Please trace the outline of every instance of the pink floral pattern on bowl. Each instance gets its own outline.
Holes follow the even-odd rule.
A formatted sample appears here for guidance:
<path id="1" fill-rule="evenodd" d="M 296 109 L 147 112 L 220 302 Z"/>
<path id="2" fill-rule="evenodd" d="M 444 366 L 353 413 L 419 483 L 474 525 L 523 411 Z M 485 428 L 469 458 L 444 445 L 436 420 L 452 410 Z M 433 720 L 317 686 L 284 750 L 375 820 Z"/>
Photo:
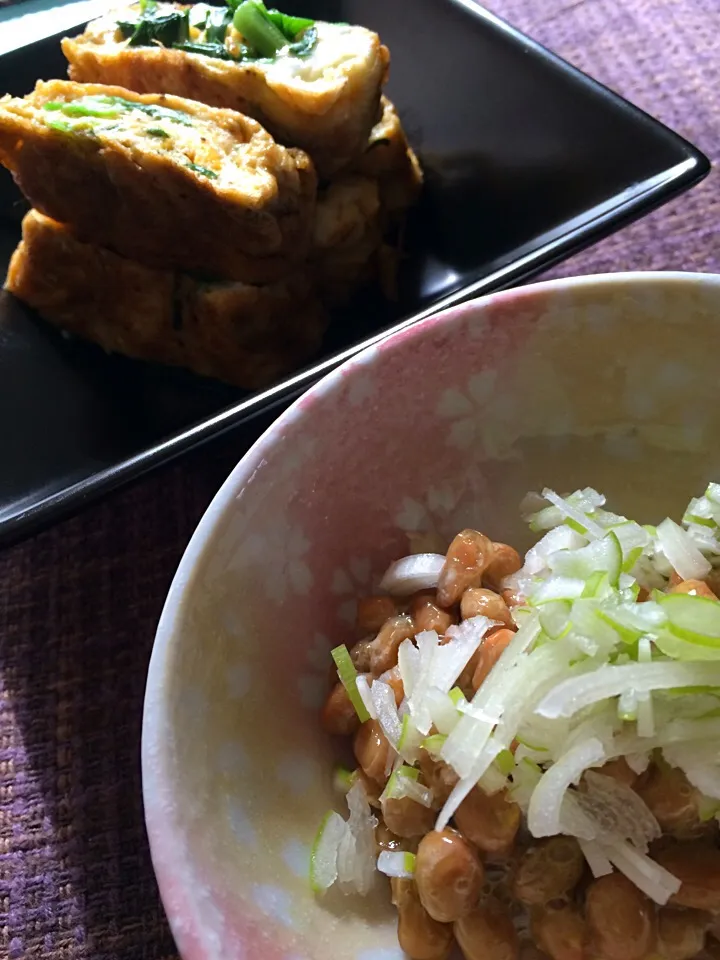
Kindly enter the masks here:
<path id="1" fill-rule="evenodd" d="M 717 401 L 717 358 L 720 354 L 720 277 L 677 274 L 631 274 L 550 282 L 495 295 L 438 315 L 371 348 L 323 380 L 285 413 L 246 455 L 215 498 L 186 551 L 165 605 L 150 666 L 143 731 L 143 772 L 147 824 L 161 895 L 184 960 L 400 960 L 387 890 L 366 902 L 314 901 L 307 884 L 307 856 L 320 816 L 334 802 L 330 778 L 336 749 L 317 727 L 317 711 L 329 683 L 329 648 L 353 640 L 354 599 L 372 590 L 389 561 L 407 551 L 409 539 L 420 535 L 448 539 L 463 525 L 478 526 L 494 538 L 528 543 L 516 507 L 525 490 L 550 485 L 565 491 L 589 483 L 611 495 L 613 505 L 647 519 L 676 509 L 711 477 L 720 478 L 720 405 Z"/>

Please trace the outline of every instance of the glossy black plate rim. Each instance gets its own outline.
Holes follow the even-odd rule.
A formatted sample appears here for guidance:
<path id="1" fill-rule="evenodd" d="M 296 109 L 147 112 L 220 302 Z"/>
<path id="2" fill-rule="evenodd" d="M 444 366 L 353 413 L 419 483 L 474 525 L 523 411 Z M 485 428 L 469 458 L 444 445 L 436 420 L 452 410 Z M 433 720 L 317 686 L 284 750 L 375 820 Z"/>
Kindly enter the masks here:
<path id="1" fill-rule="evenodd" d="M 528 51 L 548 61 L 597 93 L 623 105 L 640 120 L 664 128 L 687 158 L 661 174 L 628 188 L 625 195 L 587 212 L 571 230 L 565 225 L 547 235 L 545 241 L 492 273 L 447 295 L 438 301 L 362 341 L 352 345 L 286 378 L 271 388 L 253 395 L 133 456 L 44 498 L 35 500 L 24 510 L 0 522 L 0 544 L 9 545 L 65 517 L 113 490 L 252 419 L 289 403 L 323 376 L 363 350 L 423 319 L 462 302 L 524 282 L 644 216 L 695 185 L 707 176 L 711 168 L 710 160 L 692 144 L 643 111 L 472 0 L 437 0 L 461 7 L 484 19 Z M 41 27 L 38 34 L 8 49 L 9 53 L 58 36 L 87 22 L 85 16 L 72 24 L 65 22 L 59 34 Z M 11 8 L 21 18 L 27 5 L 40 12 L 42 7 L 31 0 Z"/>

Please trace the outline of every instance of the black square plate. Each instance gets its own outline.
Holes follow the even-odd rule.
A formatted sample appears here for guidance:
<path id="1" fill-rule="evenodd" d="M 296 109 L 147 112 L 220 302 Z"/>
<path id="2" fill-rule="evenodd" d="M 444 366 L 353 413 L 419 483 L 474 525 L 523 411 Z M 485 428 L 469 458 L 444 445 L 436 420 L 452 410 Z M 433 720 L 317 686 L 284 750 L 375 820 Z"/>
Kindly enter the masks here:
<path id="1" fill-rule="evenodd" d="M 388 95 L 394 100 L 426 170 L 426 190 L 409 230 L 409 256 L 402 272 L 400 302 L 391 306 L 367 298 L 334 321 L 317 363 L 253 396 L 195 377 L 104 353 L 91 345 L 65 339 L 7 294 L 0 297 L 0 540 L 11 540 L 69 511 L 82 502 L 295 395 L 329 369 L 387 331 L 469 297 L 514 284 L 634 220 L 700 180 L 710 170 L 708 160 L 686 141 L 469 0 L 285 0 L 281 8 L 322 19 L 360 23 L 378 31 L 393 55 Z M 0 11 L 0 91 L 23 95 L 37 80 L 63 76 L 66 68 L 57 42 L 64 32 L 79 32 L 88 16 L 97 14 L 98 0 L 44 6 L 41 0 Z M 8 175 L 0 170 L 0 277 L 18 238 L 23 205 Z"/>

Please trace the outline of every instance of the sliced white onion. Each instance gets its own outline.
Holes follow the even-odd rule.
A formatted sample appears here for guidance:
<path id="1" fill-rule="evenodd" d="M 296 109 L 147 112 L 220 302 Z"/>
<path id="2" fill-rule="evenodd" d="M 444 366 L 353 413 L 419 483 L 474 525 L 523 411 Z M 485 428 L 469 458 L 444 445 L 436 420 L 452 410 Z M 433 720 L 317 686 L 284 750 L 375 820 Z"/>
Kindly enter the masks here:
<path id="1" fill-rule="evenodd" d="M 441 570 L 445 562 L 445 558 L 442 554 L 424 553 L 405 557 L 391 564 L 385 573 L 380 583 L 380 590 L 393 596 L 405 597 L 424 589 L 432 589 L 437 587 Z"/>
<path id="2" fill-rule="evenodd" d="M 412 718 L 407 708 L 405 700 L 398 710 L 401 720 L 401 732 L 397 747 L 398 752 L 405 761 L 410 764 L 414 764 L 418 758 L 418 752 L 424 738 L 424 736 L 413 723 Z"/>
<path id="3" fill-rule="evenodd" d="M 597 823 L 584 811 L 579 802 L 581 796 L 578 791 L 568 789 L 562 801 L 560 813 L 560 833 L 585 841 L 593 841 L 597 839 L 600 831 Z"/>
<path id="4" fill-rule="evenodd" d="M 637 729 L 639 737 L 648 738 L 655 736 L 655 720 L 652 694 L 648 692 L 636 694 L 637 712 Z M 652 649 L 650 639 L 642 636 L 638 642 L 638 661 L 642 663 L 652 663 Z"/>
<path id="5" fill-rule="evenodd" d="M 570 717 L 582 709 L 607 698 L 620 696 L 630 686 L 638 693 L 692 686 L 720 686 L 720 664 L 709 662 L 698 663 L 678 662 L 654 662 L 649 664 L 632 663 L 619 666 L 604 666 L 589 674 L 561 682 L 539 705 L 536 713 L 547 718 Z"/>
<path id="6" fill-rule="evenodd" d="M 345 796 L 357 778 L 357 771 L 353 771 L 346 769 L 341 766 L 335 768 L 333 775 L 333 786 L 336 791 Z"/>
<path id="7" fill-rule="evenodd" d="M 524 757 L 516 766 L 513 772 L 513 782 L 510 792 L 511 799 L 520 806 L 521 810 L 526 814 L 530 798 L 542 775 L 542 771 L 538 764 Z"/>
<path id="8" fill-rule="evenodd" d="M 687 741 L 703 742 L 707 744 L 715 744 L 716 749 L 720 738 L 720 717 L 714 715 L 695 719 L 679 719 L 670 721 L 656 734 L 655 741 L 659 746 Z"/>
<path id="9" fill-rule="evenodd" d="M 598 614 L 601 619 L 609 624 L 628 642 L 632 642 L 639 637 L 645 634 L 654 634 L 668 622 L 667 614 L 661 606 L 654 601 L 648 601 L 641 603 L 634 602 L 609 602 L 601 607 Z"/>
<path id="10" fill-rule="evenodd" d="M 505 693 L 502 714 L 495 731 L 495 736 L 506 748 L 510 746 L 521 726 L 532 721 L 532 715 L 536 706 L 550 690 L 556 686 L 561 677 L 586 672 L 591 668 L 587 663 L 580 663 L 571 668 L 570 663 L 573 658 L 573 646 L 558 640 L 557 642 L 545 644 L 519 660 L 512 672 L 508 674 L 507 687 Z"/>
<path id="11" fill-rule="evenodd" d="M 396 752 L 397 751 L 402 729 L 394 694 L 392 687 L 376 679 L 370 689 L 372 701 L 376 716 L 384 734 Z"/>
<path id="12" fill-rule="evenodd" d="M 614 843 L 601 843 L 602 851 L 606 858 L 637 887 L 660 906 L 666 904 L 670 897 L 680 889 L 681 882 L 666 869 L 646 855 L 637 851 L 626 842 L 619 841 Z"/>
<path id="13" fill-rule="evenodd" d="M 573 550 L 585 546 L 589 541 L 574 530 L 564 525 L 552 529 L 547 533 L 526 553 L 523 571 L 526 575 L 534 576 L 548 569 L 548 558 L 554 553 L 561 550 Z"/>
<path id="14" fill-rule="evenodd" d="M 570 639 L 577 643 L 579 637 L 586 638 L 595 648 L 595 652 L 601 655 L 602 659 L 606 659 L 614 653 L 619 643 L 619 632 L 615 626 L 608 623 L 600 614 L 605 605 L 596 599 L 592 598 L 581 598 L 572 603 L 569 622 Z"/>
<path id="15" fill-rule="evenodd" d="M 428 734 L 433 721 L 430 696 L 432 690 L 447 693 L 482 642 L 484 636 L 494 622 L 485 617 L 473 617 L 458 627 L 450 628 L 448 641 L 441 644 L 436 631 L 424 631 L 415 638 L 418 652 L 417 671 L 412 683 L 412 692 L 408 699 L 409 708 L 417 729 L 424 735 Z"/>
<path id="16" fill-rule="evenodd" d="M 469 776 L 478 766 L 478 761 L 483 752 L 497 720 L 502 716 L 504 704 L 508 698 L 517 694 L 516 676 L 515 669 L 525 656 L 527 650 L 538 636 L 540 629 L 537 617 L 533 616 L 520 628 L 504 651 L 488 677 L 476 693 L 471 704 L 474 715 L 465 715 L 448 737 L 442 751 L 442 758 L 453 767 L 461 779 Z M 476 781 L 480 778 L 494 758 L 495 752 L 486 765 L 480 761 Z"/>
<path id="17" fill-rule="evenodd" d="M 524 622 L 506 648 L 493 668 L 489 676 L 474 696 L 472 703 L 479 708 L 487 707 L 488 713 L 495 713 L 501 706 L 512 684 L 511 676 L 514 670 L 538 637 L 540 633 L 540 627 L 538 615 L 534 612 Z"/>
<path id="18" fill-rule="evenodd" d="M 398 652 L 398 668 L 403 684 L 405 696 L 408 697 L 412 695 L 415 685 L 420 664 L 420 655 L 419 651 L 411 639 L 405 639 L 400 645 Z"/>
<path id="19" fill-rule="evenodd" d="M 433 795 L 431 790 L 414 781 L 410 781 L 407 786 L 405 795 L 419 804 L 429 809 L 433 808 Z"/>
<path id="20" fill-rule="evenodd" d="M 399 799 L 408 798 L 429 809 L 433 804 L 433 800 L 432 791 L 409 777 L 400 775 L 400 771 L 396 771 L 393 786 L 384 798 L 383 802 L 388 799 Z"/>
<path id="21" fill-rule="evenodd" d="M 485 636 L 491 628 L 500 624 L 483 616 L 476 616 L 466 620 L 458 626 L 451 626 L 445 633 L 445 642 L 434 650 L 432 667 L 431 686 L 445 692 L 449 691 L 482 643 Z"/>
<path id="22" fill-rule="evenodd" d="M 686 531 L 670 518 L 666 518 L 657 526 L 657 537 L 663 552 L 668 561 L 678 574 L 684 579 L 702 579 L 708 575 L 713 567 L 700 551 Z"/>
<path id="23" fill-rule="evenodd" d="M 621 545 L 613 532 L 609 532 L 600 539 L 594 540 L 582 548 L 560 550 L 548 557 L 548 564 L 553 574 L 572 578 L 577 577 L 587 580 L 595 572 L 604 572 L 609 575 L 611 584 L 617 583 L 621 570 L 623 557 Z"/>
<path id="24" fill-rule="evenodd" d="M 401 763 L 393 772 L 380 797 L 381 806 L 388 800 L 409 798 L 429 808 L 432 806 L 432 791 L 418 783 L 419 771 L 415 768 Z"/>
<path id="25" fill-rule="evenodd" d="M 594 878 L 597 878 L 608 875 L 614 871 L 611 862 L 606 856 L 601 845 L 596 840 L 585 840 L 579 839 L 579 844 L 582 852 L 589 866 Z"/>
<path id="26" fill-rule="evenodd" d="M 541 582 L 530 590 L 528 597 L 533 607 L 553 601 L 562 600 L 573 600 L 582 596 L 586 586 L 586 580 L 556 575 Z"/>
<path id="27" fill-rule="evenodd" d="M 490 713 L 468 701 L 463 700 L 459 702 L 457 709 L 461 715 L 478 721 L 483 724 L 489 724 L 491 729 L 499 722 L 501 714 L 498 709 Z"/>
<path id="28" fill-rule="evenodd" d="M 716 559 L 720 554 L 720 541 L 717 537 L 717 526 L 711 529 L 696 523 L 689 523 L 686 528 L 688 535 L 701 552 L 705 555 L 712 556 Z"/>
<path id="29" fill-rule="evenodd" d="M 356 679 L 356 687 L 359 695 L 371 719 L 377 720 L 377 714 L 372 700 L 371 689 L 366 676 L 362 675 L 358 675 Z"/>
<path id="30" fill-rule="evenodd" d="M 659 723 L 654 738 L 642 738 L 633 733 L 623 732 L 617 735 L 608 749 L 608 756 L 612 758 L 623 756 L 636 755 L 644 756 L 654 749 L 664 749 L 673 745 L 694 746 L 699 743 L 710 741 L 717 744 L 720 736 L 720 717 L 709 717 L 702 719 L 675 720 L 665 723 Z"/>
<path id="31" fill-rule="evenodd" d="M 629 786 L 599 772 L 587 769 L 584 779 L 586 792 L 577 795 L 577 801 L 583 811 L 598 825 L 598 837 L 611 835 L 629 842 L 636 848 L 646 852 L 650 843 L 661 836 L 661 829 L 656 819 L 639 795 Z"/>
<path id="32" fill-rule="evenodd" d="M 557 760 L 574 747 L 590 739 L 596 739 L 600 741 L 609 757 L 614 744 L 613 734 L 617 724 L 616 716 L 611 703 L 596 708 L 587 718 L 569 727 L 568 731 L 566 736 L 558 739 L 552 746 L 550 753 L 553 761 Z"/>
<path id="33" fill-rule="evenodd" d="M 500 771 L 495 763 L 492 763 L 478 781 L 478 788 L 482 790 L 487 796 L 492 796 L 506 789 L 509 785 L 507 777 Z"/>
<path id="34" fill-rule="evenodd" d="M 664 589 L 666 582 L 666 578 L 672 570 L 668 569 L 663 575 L 657 569 L 658 563 L 643 553 L 638 559 L 633 567 L 631 572 L 638 584 L 648 590 L 659 589 Z"/>
<path id="35" fill-rule="evenodd" d="M 521 505 L 521 511 L 524 519 L 528 521 L 533 531 L 546 530 L 557 526 L 565 522 L 568 517 L 567 505 L 581 512 L 605 514 L 600 508 L 605 502 L 605 497 L 591 488 L 586 488 L 575 492 L 566 497 L 561 497 L 549 490 L 545 490 L 542 497 L 536 494 L 530 494 L 525 497 Z M 608 522 L 617 522 L 617 515 L 607 514 Z M 537 511 L 531 512 L 533 505 L 537 507 Z M 550 501 L 560 505 L 548 505 Z"/>
<path id="36" fill-rule="evenodd" d="M 415 855 L 409 852 L 401 851 L 384 851 L 379 854 L 377 862 L 377 867 L 379 871 L 389 877 L 400 878 L 409 878 L 413 877 L 415 870 Z"/>
<path id="37" fill-rule="evenodd" d="M 469 794 L 489 768 L 502 749 L 501 745 L 495 743 L 491 740 L 485 742 L 485 746 L 469 769 L 468 775 L 460 779 L 453 789 L 438 816 L 435 827 L 436 831 L 444 829 L 462 802 Z"/>
<path id="38" fill-rule="evenodd" d="M 515 596 L 515 604 L 523 603 L 537 582 L 537 578 L 527 575 L 521 570 L 513 574 L 508 575 L 501 580 L 501 591 L 508 591 Z M 520 615 L 524 608 L 517 606 L 511 607 L 511 614 L 517 624 L 516 615 Z"/>
<path id="39" fill-rule="evenodd" d="M 384 773 L 386 778 L 390 778 L 399 768 L 403 766 L 405 762 L 403 757 L 391 749 L 388 752 Z"/>
<path id="40" fill-rule="evenodd" d="M 454 702 L 448 694 L 432 686 L 427 695 L 426 701 L 433 723 L 439 734 L 449 735 L 460 720 L 460 714 Z"/>
<path id="41" fill-rule="evenodd" d="M 408 698 L 408 704 L 415 726 L 425 737 L 428 733 L 432 724 L 432 720 L 426 700 L 427 691 L 434 685 L 434 665 L 436 661 L 435 654 L 439 647 L 439 635 L 434 631 L 423 631 L 416 636 L 415 641 L 419 654 L 417 672 L 413 686 L 412 693 Z"/>
<path id="42" fill-rule="evenodd" d="M 376 861 L 375 828 L 379 822 L 372 813 L 362 781 L 358 780 L 351 788 L 347 795 L 347 799 L 350 815 L 347 823 L 348 829 L 340 841 L 337 860 L 338 884 L 343 892 L 356 892 L 362 895 L 368 894 L 374 882 Z"/>
<path id="43" fill-rule="evenodd" d="M 491 717 L 484 719 L 480 719 L 473 716 L 463 715 L 458 723 L 448 736 L 441 752 L 441 758 L 452 767 L 461 778 L 469 776 L 477 763 L 478 759 L 483 753 L 497 720 Z M 493 756 L 488 763 L 478 775 L 478 779 L 493 760 Z"/>
<path id="44" fill-rule="evenodd" d="M 545 499 L 560 510 L 561 514 L 565 517 L 584 527 L 590 537 L 600 539 L 605 535 L 605 531 L 580 508 L 575 506 L 569 502 L 570 498 L 564 499 L 552 490 L 545 488 L 542 494 Z M 603 503 L 605 498 L 601 498 Z"/>
<path id="45" fill-rule="evenodd" d="M 710 530 L 718 525 L 715 516 L 716 505 L 706 496 L 698 498 L 692 498 L 689 503 L 684 513 L 682 522 L 684 526 L 688 527 L 693 523 L 702 525 L 706 525 Z"/>
<path id="46" fill-rule="evenodd" d="M 326 890 L 334 884 L 338 877 L 338 854 L 341 842 L 349 830 L 347 823 L 338 813 L 331 811 L 326 816 L 322 822 L 314 843 L 311 854 L 310 873 L 311 885 L 314 892 L 320 893 Z"/>
<path id="47" fill-rule="evenodd" d="M 720 483 L 710 482 L 705 493 L 705 495 L 709 501 L 717 507 L 720 507 Z"/>
<path id="48" fill-rule="evenodd" d="M 611 527 L 621 545 L 624 562 L 627 566 L 632 566 L 642 552 L 652 545 L 652 539 L 646 530 L 634 521 L 623 520 L 622 522 Z"/>
<path id="49" fill-rule="evenodd" d="M 588 767 L 602 764 L 606 758 L 606 751 L 601 742 L 594 737 L 573 747 L 544 773 L 531 798 L 528 810 L 528 827 L 531 834 L 537 838 L 556 835 L 561 832 L 560 820 L 562 805 L 568 787 L 578 781 Z"/>
<path id="50" fill-rule="evenodd" d="M 713 799 L 720 800 L 720 748 L 717 741 L 708 743 L 686 743 L 668 746 L 663 749 L 663 755 L 669 764 L 678 768 L 684 772 L 689 782 L 704 795 Z"/>

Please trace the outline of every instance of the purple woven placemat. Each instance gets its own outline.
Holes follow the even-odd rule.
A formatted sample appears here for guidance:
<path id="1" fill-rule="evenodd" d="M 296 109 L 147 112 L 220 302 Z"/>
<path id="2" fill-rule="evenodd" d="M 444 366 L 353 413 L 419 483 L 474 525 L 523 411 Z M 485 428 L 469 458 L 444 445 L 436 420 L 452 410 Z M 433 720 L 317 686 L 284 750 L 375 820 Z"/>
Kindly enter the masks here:
<path id="1" fill-rule="evenodd" d="M 175 567 L 195 525 L 214 492 L 259 429 L 258 425 L 211 445 L 31 541 L 0 554 L 0 957 L 72 960 L 169 960 L 176 955 L 157 895 L 143 825 L 139 768 L 139 737 L 145 676 L 155 625 Z M 493 10 L 685 135 L 717 162 L 720 156 L 720 4 L 715 0 L 494 0 Z M 701 186 L 632 227 L 553 270 L 554 276 L 627 269 L 693 269 L 720 272 L 720 175 L 715 171 Z"/>

